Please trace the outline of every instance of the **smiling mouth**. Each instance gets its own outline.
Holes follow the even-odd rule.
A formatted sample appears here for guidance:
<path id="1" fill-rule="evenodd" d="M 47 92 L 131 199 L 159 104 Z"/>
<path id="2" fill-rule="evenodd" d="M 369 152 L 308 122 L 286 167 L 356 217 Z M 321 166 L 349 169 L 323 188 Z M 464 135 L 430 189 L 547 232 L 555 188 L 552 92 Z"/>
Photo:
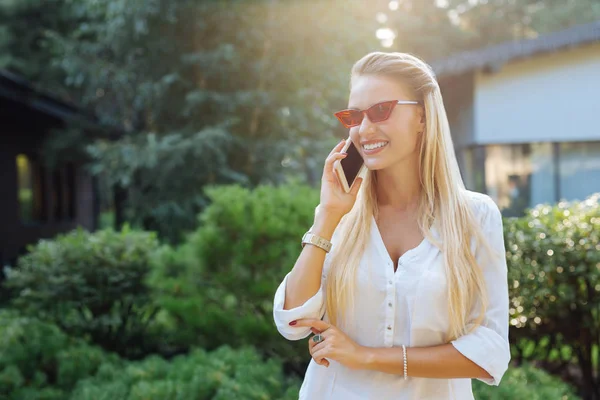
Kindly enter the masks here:
<path id="1" fill-rule="evenodd" d="M 378 149 L 384 147 L 389 143 L 387 142 L 376 142 L 378 143 L 374 143 L 362 145 L 362 148 L 367 151 L 370 151 Z"/>

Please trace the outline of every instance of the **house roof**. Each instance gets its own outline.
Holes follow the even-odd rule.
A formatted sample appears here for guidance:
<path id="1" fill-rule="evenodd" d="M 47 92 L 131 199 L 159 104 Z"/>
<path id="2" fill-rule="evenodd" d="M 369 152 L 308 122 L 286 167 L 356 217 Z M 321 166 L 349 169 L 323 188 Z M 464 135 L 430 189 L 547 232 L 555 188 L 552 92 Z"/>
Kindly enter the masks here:
<path id="1" fill-rule="evenodd" d="M 10 101 L 18 103 L 49 116 L 65 122 L 75 123 L 91 132 L 100 132 L 111 137 L 117 137 L 123 134 L 117 127 L 110 127 L 102 125 L 92 113 L 74 104 L 61 99 L 51 94 L 33 86 L 30 82 L 21 76 L 8 71 L 0 69 L 0 99 L 4 98 Z"/>
<path id="2" fill-rule="evenodd" d="M 510 41 L 481 49 L 459 53 L 444 59 L 433 62 L 431 65 L 438 77 L 461 74 L 473 70 L 485 68 L 495 68 L 507 62 L 519 59 L 531 57 L 539 54 L 551 52 L 595 42 L 600 40 L 600 20 L 594 22 L 577 26 L 564 30 L 543 35 L 536 38 L 517 41 Z"/>
<path id="3" fill-rule="evenodd" d="M 5 70 L 0 70 L 0 97 L 16 102 L 20 103 L 50 116 L 63 120 L 67 120 L 80 115 L 82 112 L 75 106 L 57 98 L 34 87 L 27 80 L 20 76 Z"/>

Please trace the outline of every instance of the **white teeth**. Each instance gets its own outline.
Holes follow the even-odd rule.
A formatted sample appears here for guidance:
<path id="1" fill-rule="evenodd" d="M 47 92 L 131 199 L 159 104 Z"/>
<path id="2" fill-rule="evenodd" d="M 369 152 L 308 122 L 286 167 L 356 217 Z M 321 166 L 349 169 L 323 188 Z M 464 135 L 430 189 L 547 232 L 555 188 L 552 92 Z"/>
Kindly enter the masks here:
<path id="1" fill-rule="evenodd" d="M 380 143 L 376 143 L 363 145 L 363 148 L 366 150 L 371 150 L 385 146 L 388 143 L 386 142 L 378 142 Z"/>

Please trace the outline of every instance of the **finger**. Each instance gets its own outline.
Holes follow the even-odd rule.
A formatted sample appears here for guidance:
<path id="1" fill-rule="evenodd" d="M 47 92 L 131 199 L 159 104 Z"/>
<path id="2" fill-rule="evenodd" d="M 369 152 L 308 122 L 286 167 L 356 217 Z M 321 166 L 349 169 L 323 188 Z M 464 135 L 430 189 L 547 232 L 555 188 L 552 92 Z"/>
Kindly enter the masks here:
<path id="1" fill-rule="evenodd" d="M 324 342 L 320 342 L 320 343 L 312 345 L 312 350 L 311 348 L 310 353 L 313 359 L 317 364 L 322 365 L 327 367 L 329 366 L 329 362 L 326 358 L 322 357 L 314 357 L 314 354 L 318 351 L 322 350 L 324 345 Z"/>
<path id="2" fill-rule="evenodd" d="M 311 355 L 313 355 L 318 351 L 323 349 L 326 345 L 325 341 L 321 341 L 321 342 L 313 344 L 311 347 L 310 352 Z"/>
<path id="3" fill-rule="evenodd" d="M 327 329 L 329 329 L 333 327 L 332 325 L 322 320 L 316 319 L 307 318 L 303 319 L 298 319 L 294 325 L 297 327 L 311 327 L 316 329 L 322 332 L 323 331 Z"/>
<path id="4" fill-rule="evenodd" d="M 322 358 L 318 360 L 313 358 L 314 362 L 325 367 L 329 367 L 329 362 L 326 358 Z"/>
<path id="5" fill-rule="evenodd" d="M 329 360 L 327 359 L 329 355 L 329 349 L 326 347 L 314 352 L 312 356 L 316 363 L 318 359 L 319 361 L 323 360 L 326 361 L 329 366 Z"/>
<path id="6" fill-rule="evenodd" d="M 308 342 L 309 348 L 309 355 L 310 353 L 312 358 L 313 349 L 319 344 L 313 342 L 312 338 L 310 338 Z M 329 362 L 325 359 L 324 358 L 322 359 L 314 359 L 315 362 L 320 365 L 327 367 L 329 366 Z"/>
<path id="7" fill-rule="evenodd" d="M 342 139 L 330 152 L 328 156 L 330 156 L 334 153 L 338 152 L 343 148 L 345 144 L 347 139 Z"/>
<path id="8" fill-rule="evenodd" d="M 344 159 L 347 155 L 348 154 L 336 152 L 331 155 L 326 159 L 323 172 L 324 176 L 331 181 L 334 177 L 333 176 L 334 168 L 334 164 L 336 161 Z"/>
<path id="9" fill-rule="evenodd" d="M 329 361 L 327 359 L 323 358 L 319 360 L 313 358 L 313 361 L 319 365 L 321 365 L 327 367 L 329 366 Z"/>

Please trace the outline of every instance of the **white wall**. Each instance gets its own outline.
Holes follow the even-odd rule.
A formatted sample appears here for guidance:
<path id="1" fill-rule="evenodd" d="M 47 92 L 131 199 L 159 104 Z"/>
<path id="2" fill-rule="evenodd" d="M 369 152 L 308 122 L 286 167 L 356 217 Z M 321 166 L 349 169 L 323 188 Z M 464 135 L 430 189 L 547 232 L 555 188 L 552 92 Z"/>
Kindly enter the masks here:
<path id="1" fill-rule="evenodd" d="M 560 142 L 600 140 L 600 42 L 568 50 L 561 50 L 555 53 L 537 56 L 525 60 L 508 63 L 499 72 L 492 74 L 476 73 L 475 78 L 474 113 L 474 142 L 478 144 L 541 142 L 553 141 Z"/>

